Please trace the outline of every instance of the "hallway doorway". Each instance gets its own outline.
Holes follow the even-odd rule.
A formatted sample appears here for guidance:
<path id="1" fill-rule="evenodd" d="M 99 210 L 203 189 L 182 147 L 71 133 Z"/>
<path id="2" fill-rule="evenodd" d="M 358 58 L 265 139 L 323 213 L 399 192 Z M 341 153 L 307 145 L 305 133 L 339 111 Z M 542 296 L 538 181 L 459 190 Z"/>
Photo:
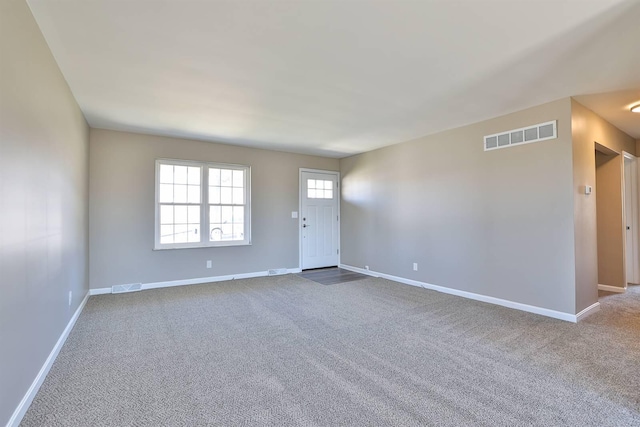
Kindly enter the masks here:
<path id="1" fill-rule="evenodd" d="M 598 289 L 604 291 L 620 293 L 625 292 L 626 288 L 625 230 L 623 204 L 624 197 L 623 190 L 623 158 L 621 154 L 599 143 L 595 143 L 595 153 L 596 185 L 595 189 L 596 201 Z"/>

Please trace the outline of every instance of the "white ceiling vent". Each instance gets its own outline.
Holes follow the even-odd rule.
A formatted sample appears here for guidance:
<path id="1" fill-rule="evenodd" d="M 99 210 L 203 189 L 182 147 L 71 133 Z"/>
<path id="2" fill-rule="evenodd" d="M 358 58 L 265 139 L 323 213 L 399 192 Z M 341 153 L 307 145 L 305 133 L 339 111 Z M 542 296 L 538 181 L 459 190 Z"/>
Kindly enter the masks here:
<path id="1" fill-rule="evenodd" d="M 484 137 L 484 150 L 486 151 L 537 142 L 557 138 L 557 121 L 554 120 L 549 122 L 518 129 L 503 132 Z"/>

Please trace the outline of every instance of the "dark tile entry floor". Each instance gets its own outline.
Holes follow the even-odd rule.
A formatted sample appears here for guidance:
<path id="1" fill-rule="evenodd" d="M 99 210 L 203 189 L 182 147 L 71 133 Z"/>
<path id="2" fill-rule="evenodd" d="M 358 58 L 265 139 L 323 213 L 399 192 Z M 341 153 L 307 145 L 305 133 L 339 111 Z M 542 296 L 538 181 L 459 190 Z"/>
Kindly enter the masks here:
<path id="1" fill-rule="evenodd" d="M 306 270 L 298 274 L 298 276 L 305 278 L 324 285 L 330 285 L 342 283 L 364 279 L 368 276 L 336 267 L 330 267 L 328 268 Z"/>

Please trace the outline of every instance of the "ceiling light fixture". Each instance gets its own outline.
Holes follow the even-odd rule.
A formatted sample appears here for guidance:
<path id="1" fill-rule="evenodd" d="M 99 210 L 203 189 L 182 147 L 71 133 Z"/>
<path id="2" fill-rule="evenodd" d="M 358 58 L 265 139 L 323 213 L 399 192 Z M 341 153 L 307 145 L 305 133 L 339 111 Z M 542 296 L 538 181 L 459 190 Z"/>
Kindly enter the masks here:
<path id="1" fill-rule="evenodd" d="M 640 104 L 638 104 L 633 106 L 632 106 L 630 110 L 632 112 L 636 113 L 640 113 Z"/>

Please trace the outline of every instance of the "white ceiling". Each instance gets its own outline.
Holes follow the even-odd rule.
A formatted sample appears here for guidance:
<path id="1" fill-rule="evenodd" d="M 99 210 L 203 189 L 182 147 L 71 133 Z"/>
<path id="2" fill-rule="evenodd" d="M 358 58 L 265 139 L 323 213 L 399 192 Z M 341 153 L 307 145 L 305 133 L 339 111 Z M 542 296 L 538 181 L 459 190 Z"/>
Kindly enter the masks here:
<path id="1" fill-rule="evenodd" d="M 636 89 L 587 95 L 576 96 L 575 99 L 580 103 L 602 117 L 606 117 L 607 120 L 626 133 L 636 139 L 640 140 L 640 114 L 630 112 L 632 106 L 640 104 L 640 88 Z M 640 46 L 635 54 L 640 56 Z M 640 45 L 640 40 L 637 41 Z"/>
<path id="2" fill-rule="evenodd" d="M 618 91 L 640 88 L 640 2 L 633 0 L 589 0 L 325 1 L 72 0 L 27 0 L 34 15 L 89 124 L 94 127 L 191 138 L 281 150 L 341 157 L 490 118 L 567 96 Z M 626 128 L 640 139 L 640 131 L 632 125 Z M 607 118 L 608 106 L 598 112 Z"/>

